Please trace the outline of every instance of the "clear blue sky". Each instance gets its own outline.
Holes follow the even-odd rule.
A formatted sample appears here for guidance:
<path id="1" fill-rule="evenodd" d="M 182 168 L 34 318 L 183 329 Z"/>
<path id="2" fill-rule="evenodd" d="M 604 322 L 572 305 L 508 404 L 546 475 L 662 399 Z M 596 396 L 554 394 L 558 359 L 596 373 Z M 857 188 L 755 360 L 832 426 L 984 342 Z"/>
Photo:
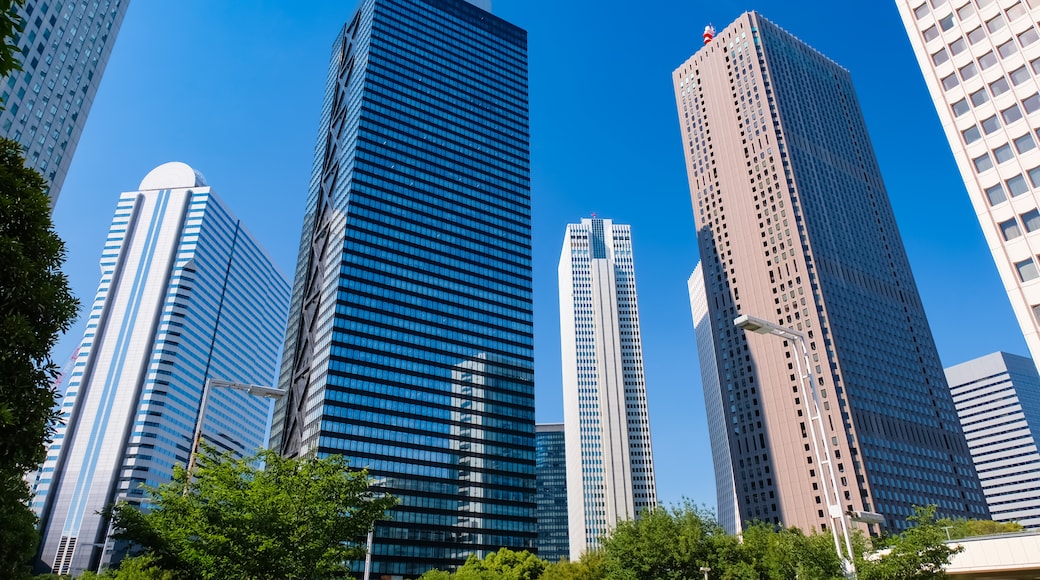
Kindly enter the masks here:
<path id="1" fill-rule="evenodd" d="M 562 421 L 562 405 L 556 270 L 565 226 L 593 213 L 632 225 L 651 424 L 660 497 L 667 505 L 688 498 L 714 507 L 714 485 L 686 281 L 697 261 L 693 219 L 671 86 L 671 72 L 700 47 L 702 27 L 710 21 L 721 29 L 746 9 L 754 9 L 851 70 L 943 363 L 951 365 L 998 350 L 1028 355 L 892 1 L 866 3 L 765 1 L 758 4 L 662 0 L 643 5 L 615 0 L 495 0 L 493 12 L 529 30 L 537 413 L 538 421 Z M 151 168 L 168 161 L 184 161 L 204 173 L 210 184 L 260 240 L 288 276 L 294 269 L 331 42 L 354 8 L 353 1 L 289 1 L 135 0 L 130 6 L 53 217 L 69 248 L 68 272 L 74 291 L 89 308 L 99 280 L 98 260 L 119 192 L 134 191 Z M 71 354 L 84 330 L 82 318 L 53 354 L 59 364 Z"/>

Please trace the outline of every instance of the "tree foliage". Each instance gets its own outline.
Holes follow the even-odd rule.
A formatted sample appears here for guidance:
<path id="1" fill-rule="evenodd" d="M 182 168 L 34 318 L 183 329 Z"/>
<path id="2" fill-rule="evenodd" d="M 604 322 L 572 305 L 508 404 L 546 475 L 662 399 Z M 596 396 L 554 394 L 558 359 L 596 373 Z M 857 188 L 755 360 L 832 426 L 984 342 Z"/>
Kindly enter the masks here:
<path id="1" fill-rule="evenodd" d="M 60 333 L 68 329 L 76 314 L 78 303 L 71 295 L 66 278 L 60 269 L 65 257 L 64 245 L 53 229 L 45 180 L 34 170 L 25 167 L 19 143 L 0 138 L 0 577 L 10 578 L 26 574 L 24 564 L 33 556 L 36 548 L 35 519 L 28 506 L 29 490 L 23 478 L 26 473 L 39 467 L 45 457 L 45 446 L 53 432 L 57 416 L 55 403 L 57 394 L 52 385 L 58 369 L 50 360 L 50 353 Z M 4 16 L 0 16 L 0 35 L 3 31 Z M 0 68 L 4 68 L 4 57 L 0 57 Z"/>
<path id="2" fill-rule="evenodd" d="M 586 551 L 577 562 L 563 560 L 548 565 L 539 580 L 603 580 L 607 579 L 602 550 Z"/>
<path id="3" fill-rule="evenodd" d="M 547 568 L 547 563 L 528 551 L 514 551 L 507 548 L 502 548 L 495 552 L 490 553 L 482 560 L 472 553 L 465 563 L 453 574 L 439 570 L 430 570 L 422 576 L 422 580 L 537 580 L 542 577 L 543 571 Z"/>
<path id="4" fill-rule="evenodd" d="M 397 502 L 393 497 L 372 494 L 367 471 L 351 471 L 343 458 L 336 456 L 326 458 L 286 459 L 272 451 L 262 451 L 253 457 L 238 459 L 206 449 L 192 475 L 178 467 L 171 482 L 149 490 L 151 510 L 145 512 L 123 501 L 110 511 L 117 538 L 137 545 L 154 560 L 155 567 L 175 573 L 177 578 L 215 579 L 220 578 L 324 578 L 344 573 L 348 562 L 364 557 L 367 532 Z"/>
<path id="5" fill-rule="evenodd" d="M 0 76 L 5 77 L 10 73 L 21 69 L 21 60 L 18 46 L 14 41 L 15 35 L 23 30 L 24 24 L 18 14 L 18 9 L 26 0 L 0 0 L 0 50 Z"/>
<path id="6" fill-rule="evenodd" d="M 944 568 L 949 562 L 951 556 L 962 551 L 964 547 L 952 547 L 944 543 L 947 537 L 945 531 L 936 519 L 936 506 L 915 507 L 915 514 L 907 519 L 914 525 L 899 535 L 889 539 L 885 549 L 870 557 L 859 566 L 859 579 L 864 580 L 902 580 L 946 578 Z"/>

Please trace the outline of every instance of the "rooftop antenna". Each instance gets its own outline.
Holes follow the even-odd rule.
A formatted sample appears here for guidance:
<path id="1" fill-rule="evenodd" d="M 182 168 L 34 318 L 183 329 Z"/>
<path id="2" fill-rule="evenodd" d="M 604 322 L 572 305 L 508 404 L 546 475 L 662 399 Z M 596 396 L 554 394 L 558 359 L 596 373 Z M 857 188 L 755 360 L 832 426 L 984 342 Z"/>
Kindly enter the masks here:
<path id="1" fill-rule="evenodd" d="M 709 23 L 704 30 L 703 37 L 703 41 L 705 45 L 709 43 L 715 36 L 716 30 L 713 25 Z"/>

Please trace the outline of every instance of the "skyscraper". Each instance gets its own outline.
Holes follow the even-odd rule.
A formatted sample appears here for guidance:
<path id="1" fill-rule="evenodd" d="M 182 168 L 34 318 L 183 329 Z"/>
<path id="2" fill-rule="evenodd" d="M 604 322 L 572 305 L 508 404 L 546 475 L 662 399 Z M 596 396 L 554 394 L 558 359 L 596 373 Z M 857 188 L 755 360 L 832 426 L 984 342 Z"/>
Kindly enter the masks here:
<path id="1" fill-rule="evenodd" d="M 538 423 L 536 427 L 536 494 L 535 494 L 538 536 L 536 545 L 538 556 L 549 562 L 556 562 L 569 556 L 566 461 L 564 423 Z"/>
<path id="2" fill-rule="evenodd" d="M 656 488 L 654 476 L 630 226 L 595 217 L 567 226 L 559 267 L 559 278 L 569 521 L 570 559 L 576 561 L 585 550 L 599 546 L 599 539 L 621 520 L 636 518 L 643 510 L 656 505 Z"/>
<path id="3" fill-rule="evenodd" d="M 98 513 L 109 504 L 122 499 L 139 505 L 146 500 L 142 484 L 153 486 L 170 481 L 174 464 L 187 464 L 197 420 L 203 422 L 203 437 L 222 451 L 249 455 L 264 445 L 270 402 L 228 389 L 215 389 L 204 417 L 198 418 L 202 388 L 209 378 L 270 385 L 276 376 L 289 294 L 288 282 L 257 242 L 211 190 L 200 173 L 182 163 L 166 163 L 146 175 L 138 190 L 121 194 L 101 258 L 101 280 L 62 401 L 62 422 L 42 469 L 36 491 L 42 531 L 41 564 L 58 574 L 77 574 L 109 563 L 118 549 L 108 537 L 108 522 Z"/>
<path id="4" fill-rule="evenodd" d="M 1040 376 L 1033 361 L 1026 357 L 997 352 L 947 368 L 946 374 L 991 515 L 995 521 L 1016 521 L 1028 528 L 1040 528 L 1040 398 Z"/>
<path id="5" fill-rule="evenodd" d="M 1040 5 L 1034 2 L 999 2 L 992 0 L 950 1 L 897 0 L 897 6 L 992 255 L 1034 361 L 1040 359 L 1040 232 L 1040 151 L 1037 147 L 1040 127 L 1040 46 L 1038 28 Z"/>
<path id="6" fill-rule="evenodd" d="M 696 336 L 699 366 L 706 412 L 708 418 L 710 443 L 712 454 L 716 487 L 716 513 L 719 523 L 730 534 L 739 534 L 743 528 L 734 480 L 734 474 L 730 464 L 731 450 L 726 428 L 726 412 L 721 390 L 721 380 L 714 349 L 714 336 L 709 317 L 702 263 L 698 263 L 688 282 L 688 288 Z"/>
<path id="7" fill-rule="evenodd" d="M 0 135 L 22 143 L 27 165 L 37 170 L 50 185 L 49 193 L 52 207 L 57 200 L 103 73 L 130 0 L 100 0 L 89 2 L 28 0 L 15 8 L 25 27 L 11 42 L 20 50 L 21 71 L 11 71 L 0 86 L 0 100 L 4 104 L 0 114 Z"/>
<path id="8" fill-rule="evenodd" d="M 987 512 L 848 71 L 753 11 L 742 15 L 674 72 L 673 77 L 705 286 L 698 310 L 710 325 L 711 351 L 701 355 L 715 361 L 723 413 L 710 415 L 711 430 L 727 434 L 728 456 L 715 455 L 733 475 L 739 520 L 767 520 L 810 530 L 823 528 L 845 510 L 880 512 L 897 531 L 916 505 L 937 504 L 941 513 L 979 518 Z M 810 396 L 798 366 L 802 358 L 797 341 L 761 336 L 748 337 L 733 321 L 745 313 L 804 334 L 820 401 L 820 432 L 812 439 Z M 832 504 L 821 490 L 823 470 L 834 468 L 838 499 Z M 826 443 L 830 454 L 814 458 L 813 442 Z"/>
<path id="9" fill-rule="evenodd" d="M 533 549 L 536 535 L 529 157 L 526 32 L 464 0 L 364 0 L 334 42 L 290 313 L 281 383 L 290 393 L 277 405 L 271 445 L 287 455 L 344 454 L 357 468 L 368 467 L 380 486 L 401 500 L 390 521 L 379 523 L 374 532 L 372 574 L 416 577 L 432 567 L 447 569 L 462 564 L 469 554 L 482 555 L 501 548 Z"/>

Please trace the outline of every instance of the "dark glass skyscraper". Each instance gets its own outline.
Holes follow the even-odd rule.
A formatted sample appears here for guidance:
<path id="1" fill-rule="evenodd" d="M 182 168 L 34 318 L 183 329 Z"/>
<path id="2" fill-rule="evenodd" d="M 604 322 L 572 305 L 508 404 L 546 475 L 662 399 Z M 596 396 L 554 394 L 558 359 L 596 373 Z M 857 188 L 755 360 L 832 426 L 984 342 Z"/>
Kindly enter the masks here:
<path id="1" fill-rule="evenodd" d="M 564 423 L 552 423 L 536 425 L 536 445 L 537 489 L 535 497 L 537 508 L 538 531 L 537 548 L 539 557 L 550 562 L 555 562 L 568 557 L 570 548 L 568 518 L 568 502 Z"/>
<path id="2" fill-rule="evenodd" d="M 719 487 L 721 510 L 728 513 L 735 498 L 739 521 L 765 520 L 810 530 L 833 524 L 821 476 L 833 466 L 837 490 L 836 520 L 847 510 L 881 512 L 898 531 L 914 505 L 936 504 L 942 514 L 983 518 L 987 512 L 866 127 L 848 71 L 753 11 L 740 17 L 672 73 L 699 243 L 704 290 L 691 293 L 704 304 L 695 308 L 701 338 L 705 388 L 719 389 L 708 398 L 712 431 L 725 432 L 727 452 L 714 455 L 734 477 Z M 734 318 L 745 313 L 805 335 L 811 374 L 821 401 L 818 415 L 798 364 L 802 359 L 797 341 L 750 335 L 734 327 Z M 810 443 L 825 441 L 829 454 L 816 457 Z M 822 426 L 812 438 L 814 415 Z"/>
<path id="3" fill-rule="evenodd" d="M 372 574 L 415 577 L 432 567 L 447 569 L 502 547 L 532 549 L 536 537 L 529 160 L 526 32 L 464 0 L 365 0 L 334 42 L 293 295 L 281 383 L 290 392 L 277 408 L 271 443 L 285 455 L 343 454 L 358 468 L 368 467 L 380 487 L 401 500 L 390 521 L 376 527 Z"/>

